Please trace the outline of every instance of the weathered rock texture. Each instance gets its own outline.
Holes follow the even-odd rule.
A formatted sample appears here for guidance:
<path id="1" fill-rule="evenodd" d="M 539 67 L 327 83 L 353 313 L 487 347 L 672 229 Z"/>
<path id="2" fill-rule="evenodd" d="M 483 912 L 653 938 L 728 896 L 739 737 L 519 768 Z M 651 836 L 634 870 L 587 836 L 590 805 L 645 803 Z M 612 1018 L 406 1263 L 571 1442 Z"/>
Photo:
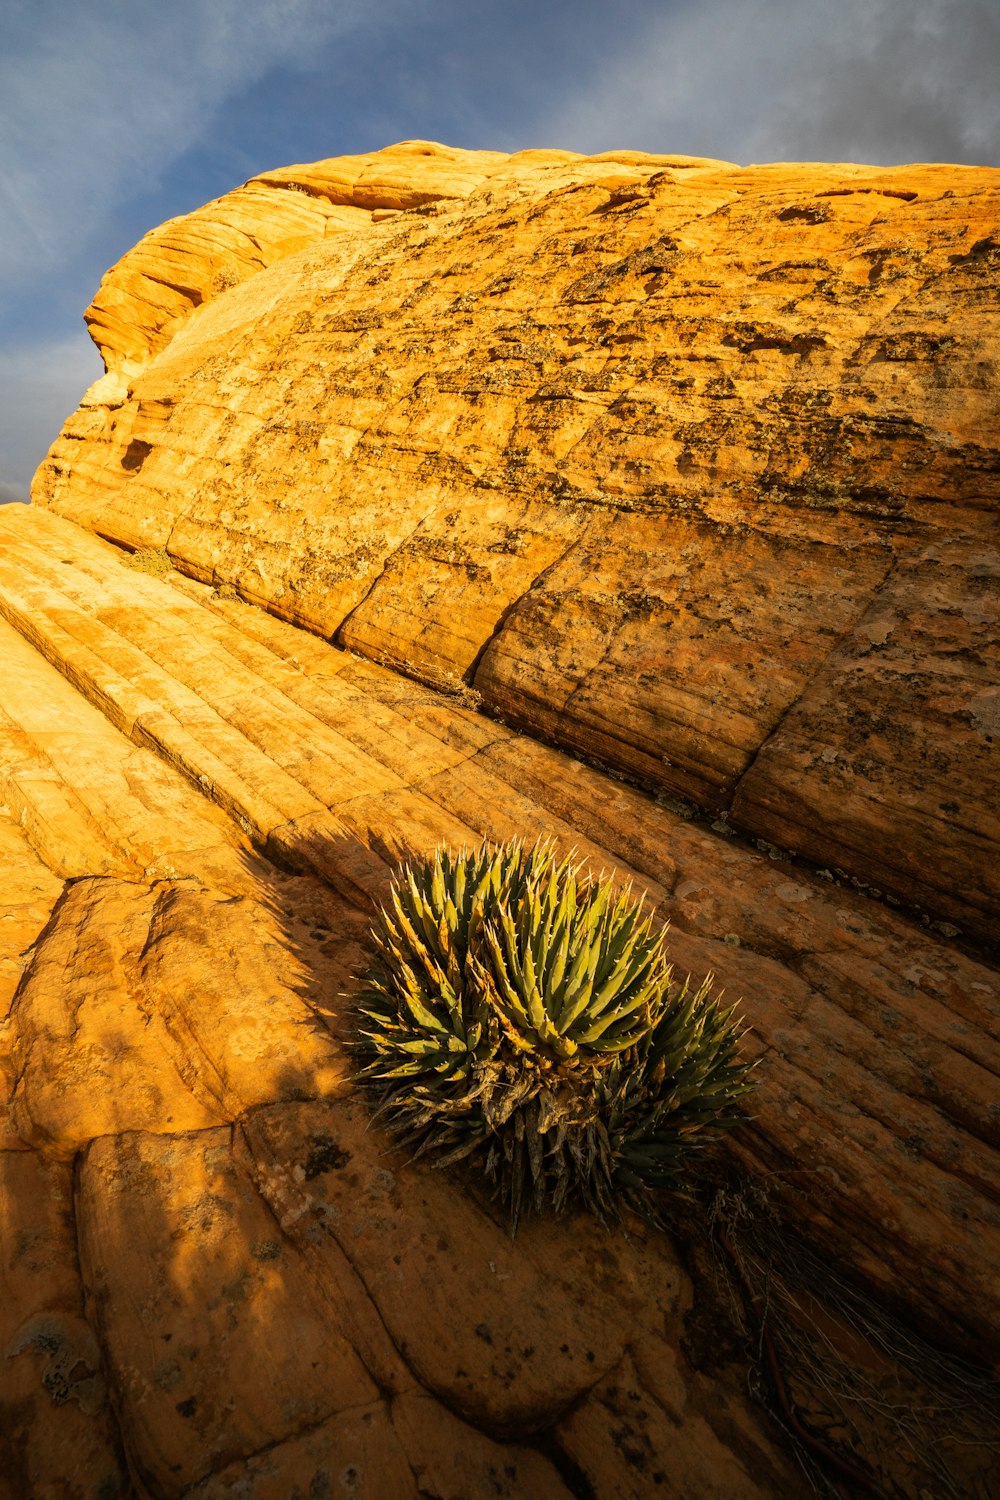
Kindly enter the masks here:
<path id="1" fill-rule="evenodd" d="M 996 787 L 999 556 L 997 550 L 1000 173 L 977 168 L 739 167 L 681 158 L 463 153 L 415 142 L 378 155 L 274 172 L 149 236 L 107 276 L 88 316 L 111 370 L 68 424 L 36 481 L 34 499 L 129 547 L 166 547 L 176 566 L 429 683 L 469 683 L 493 712 L 651 785 L 732 817 L 734 824 L 896 895 L 981 937 L 996 932 L 1000 851 Z"/>
<path id="2" fill-rule="evenodd" d="M 226 1494 L 236 1482 L 276 1499 L 356 1470 L 357 1493 L 385 1500 L 423 1488 L 439 1495 L 646 1496 L 667 1482 L 678 1495 L 787 1495 L 798 1485 L 764 1420 L 746 1408 L 732 1356 L 665 1236 L 619 1240 L 582 1221 L 526 1228 L 513 1248 L 472 1188 L 389 1158 L 358 1112 L 343 1054 L 343 993 L 362 960 L 370 910 L 395 859 L 438 843 L 545 833 L 647 888 L 682 968 L 714 972 L 743 1002 L 762 1076 L 753 1121 L 729 1141 L 729 1160 L 747 1184 L 767 1184 L 766 1217 L 804 1232 L 883 1308 L 953 1349 L 1000 1356 L 997 973 L 867 898 L 713 833 L 635 791 L 427 689 L 184 577 L 147 578 L 105 543 L 45 511 L 10 508 L 0 515 L 0 612 L 4 617 L 0 744 L 9 864 L 3 966 L 10 1006 L 3 1043 L 7 1309 L 4 1342 L 11 1495 L 58 1493 L 57 1477 L 133 1485 L 135 1495 Z M 976 1478 L 967 1434 L 950 1418 L 902 1474 L 891 1434 L 866 1432 L 861 1457 L 915 1494 L 943 1468 Z M 910 1403 L 934 1372 L 899 1369 L 870 1328 L 863 1358 Z M 829 1420 L 830 1353 L 794 1389 L 799 1407 Z M 775 1258 L 751 1232 L 739 1254 L 775 1297 Z M 824 1309 L 818 1338 L 826 1350 L 840 1300 L 810 1271 L 803 1284 Z M 288 876 L 250 849 L 245 829 L 259 849 L 306 873 Z M 852 1364 L 859 1348 L 856 1317 L 840 1334 Z M 684 1308 L 693 1342 L 681 1354 Z M 802 1349 L 801 1315 L 788 1350 Z"/>
<path id="3" fill-rule="evenodd" d="M 39 472 L 35 507 L 0 510 L 0 1498 L 447 1500 L 781 1499 L 802 1491 L 802 1464 L 830 1494 L 988 1495 L 1000 1440 L 988 1370 L 1000 1364 L 1000 977 L 981 939 L 996 935 L 995 412 L 988 376 L 996 345 L 997 174 L 958 168 L 742 168 L 670 157 L 466 154 L 416 145 L 273 173 L 146 238 L 106 279 L 88 317 L 109 366 Z M 645 891 L 681 971 L 712 972 L 743 1008 L 760 1078 L 751 1119 L 725 1141 L 711 1204 L 678 1217 L 678 1239 L 629 1223 L 627 1237 L 578 1218 L 526 1225 L 513 1245 L 479 1183 L 391 1155 L 351 1085 L 344 994 L 366 957 L 371 912 L 397 859 L 438 845 L 540 834 Z M 925 908 L 923 923 L 860 887 L 875 884 Z"/>

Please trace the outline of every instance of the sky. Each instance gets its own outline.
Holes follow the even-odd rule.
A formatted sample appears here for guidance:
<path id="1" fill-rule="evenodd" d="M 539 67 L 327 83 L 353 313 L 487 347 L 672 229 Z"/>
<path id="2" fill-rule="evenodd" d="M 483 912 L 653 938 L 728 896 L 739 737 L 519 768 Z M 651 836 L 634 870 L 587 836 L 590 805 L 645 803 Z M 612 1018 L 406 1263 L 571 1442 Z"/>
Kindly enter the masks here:
<path id="1" fill-rule="evenodd" d="M 423 138 L 467 148 L 557 147 L 587 153 L 619 148 L 717 157 L 742 163 L 771 161 L 948 162 L 1000 166 L 1000 0 L 428 0 L 0 0 L 0 502 L 26 499 L 31 475 L 101 364 L 83 326 L 83 312 L 105 271 L 149 229 L 226 192 L 262 170 Z"/>

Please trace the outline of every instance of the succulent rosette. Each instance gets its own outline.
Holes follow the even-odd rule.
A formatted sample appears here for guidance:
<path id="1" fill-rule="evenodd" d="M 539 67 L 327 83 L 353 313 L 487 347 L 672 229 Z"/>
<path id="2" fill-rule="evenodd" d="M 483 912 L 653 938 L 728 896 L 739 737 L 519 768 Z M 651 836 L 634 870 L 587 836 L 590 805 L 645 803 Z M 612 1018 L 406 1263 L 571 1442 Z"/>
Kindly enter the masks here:
<path id="1" fill-rule="evenodd" d="M 732 1008 L 724 1008 L 709 975 L 701 985 L 675 982 L 660 934 L 629 889 L 585 877 L 569 857 L 560 862 L 547 842 L 527 849 L 518 841 L 452 854 L 442 847 L 430 860 L 401 867 L 373 934 L 376 955 L 356 994 L 359 1077 L 378 1099 L 377 1116 L 419 1153 L 434 1151 L 439 1165 L 479 1156 L 515 1223 L 525 1208 L 578 1202 L 604 1217 L 614 1216 L 623 1201 L 654 1218 L 660 1193 L 683 1191 L 696 1155 L 718 1130 L 738 1120 L 738 1104 L 751 1087 L 750 1066 L 739 1056 L 740 1027 Z"/>

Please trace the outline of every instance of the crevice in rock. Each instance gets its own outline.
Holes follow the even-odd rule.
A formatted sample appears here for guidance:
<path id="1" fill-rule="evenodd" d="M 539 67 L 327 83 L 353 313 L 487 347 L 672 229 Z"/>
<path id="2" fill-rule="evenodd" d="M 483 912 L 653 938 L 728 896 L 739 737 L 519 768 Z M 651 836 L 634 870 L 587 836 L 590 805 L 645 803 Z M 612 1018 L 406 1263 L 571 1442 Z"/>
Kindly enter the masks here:
<path id="1" fill-rule="evenodd" d="M 341 635 L 351 620 L 366 604 L 383 580 L 397 558 L 430 520 L 442 509 L 443 501 L 423 514 L 417 523 L 386 555 L 377 576 L 373 580 L 362 597 L 348 612 L 327 638 L 329 643 L 339 649 L 348 650 Z M 365 433 L 358 442 L 363 442 Z"/>
<path id="2" fill-rule="evenodd" d="M 727 814 L 731 811 L 742 784 L 751 773 L 760 755 L 779 732 L 784 724 L 808 695 L 835 656 L 854 635 L 859 624 L 885 589 L 888 582 L 898 568 L 898 558 L 893 554 L 888 560 L 882 577 L 872 588 L 852 619 L 838 634 L 822 657 L 816 664 L 794 699 L 783 709 L 777 719 L 762 737 L 760 743 L 734 784 L 726 808 Z M 753 831 L 747 827 L 746 832 L 749 837 L 754 837 Z M 733 827 L 739 827 L 738 820 Z"/>
<path id="3" fill-rule="evenodd" d="M 286 1231 L 271 1200 L 261 1184 L 264 1176 L 246 1133 L 244 1121 L 252 1115 L 265 1112 L 275 1107 L 274 1103 L 263 1103 L 243 1112 L 231 1127 L 234 1160 L 242 1167 L 282 1240 L 310 1278 L 310 1283 L 322 1301 L 331 1308 L 335 1321 L 385 1403 L 390 1404 L 395 1396 L 401 1393 L 388 1384 L 343 1327 L 341 1306 L 332 1302 L 324 1286 L 308 1264 L 308 1258 L 294 1238 Z M 398 1345 L 364 1279 L 328 1221 L 324 1221 L 322 1229 L 334 1242 L 354 1279 L 357 1289 L 401 1366 L 411 1375 L 415 1386 L 436 1400 L 441 1398 L 426 1386 Z"/>
<path id="4" fill-rule="evenodd" d="M 123 1394 L 115 1378 L 114 1369 L 109 1353 L 99 1306 L 84 1258 L 80 1235 L 81 1195 L 81 1172 L 88 1147 L 84 1147 L 73 1157 L 71 1210 L 73 1222 L 73 1239 L 77 1272 L 79 1277 L 81 1290 L 82 1315 L 90 1328 L 100 1355 L 101 1370 L 106 1396 L 105 1406 L 111 1421 L 112 1435 L 120 1472 L 129 1478 L 142 1498 L 149 1492 L 133 1465 L 125 1438 L 125 1428 L 122 1417 L 125 1404 Z"/>
<path id="5" fill-rule="evenodd" d="M 561 1445 L 554 1429 L 556 1424 L 528 1440 L 524 1445 L 532 1447 L 551 1464 L 574 1500 L 602 1500 L 592 1482 L 583 1469 Z M 571 1413 L 570 1407 L 558 1420 L 562 1420 Z M 589 1396 L 590 1390 L 581 1395 L 581 1401 Z"/>
<path id="6" fill-rule="evenodd" d="M 465 1425 L 496 1442 L 514 1442 L 532 1446 L 534 1431 L 547 1431 L 556 1425 L 601 1383 L 620 1361 L 620 1355 L 609 1365 L 603 1367 L 557 1411 L 546 1414 L 544 1425 L 533 1429 L 530 1425 L 513 1430 L 503 1426 L 493 1427 L 478 1420 L 444 1389 L 426 1379 L 414 1366 L 410 1358 L 400 1347 L 347 1243 L 328 1217 L 322 1219 L 322 1231 L 333 1241 L 351 1272 L 364 1299 L 393 1351 L 418 1388 Z M 264 1200 L 284 1239 L 288 1240 L 297 1256 L 305 1261 L 303 1252 L 281 1227 L 280 1221 L 261 1184 L 261 1170 L 242 1125 L 236 1121 L 241 1137 L 240 1156 L 246 1164 L 257 1192 Z M 375 1384 L 389 1401 L 397 1393 L 384 1387 L 352 1340 L 352 1346 Z M 473 1198 L 474 1207 L 495 1225 L 497 1221 Z M 264 1104 L 255 1108 L 251 1113 L 260 1113 L 274 1106 Z M 320 1286 L 320 1294 L 327 1300 L 325 1291 Z"/>
<path id="7" fill-rule="evenodd" d="M 478 650 L 469 667 L 463 675 L 465 682 L 475 690 L 475 680 L 480 666 L 489 648 L 500 636 L 508 620 L 518 609 L 530 593 L 543 583 L 546 578 L 557 570 L 565 560 L 584 540 L 586 532 L 585 526 L 580 534 L 567 544 L 557 557 L 536 575 L 513 601 L 502 610 L 489 636 Z"/>
<path id="8" fill-rule="evenodd" d="M 228 1458 L 216 1468 L 210 1468 L 185 1484 L 183 1494 L 189 1494 L 215 1476 L 236 1464 L 247 1465 L 278 1451 L 288 1444 L 321 1430 L 330 1422 L 338 1418 L 379 1410 L 383 1403 L 368 1402 L 329 1411 L 325 1416 L 313 1421 L 307 1422 L 283 1435 L 251 1451 L 241 1454 L 236 1458 Z"/>

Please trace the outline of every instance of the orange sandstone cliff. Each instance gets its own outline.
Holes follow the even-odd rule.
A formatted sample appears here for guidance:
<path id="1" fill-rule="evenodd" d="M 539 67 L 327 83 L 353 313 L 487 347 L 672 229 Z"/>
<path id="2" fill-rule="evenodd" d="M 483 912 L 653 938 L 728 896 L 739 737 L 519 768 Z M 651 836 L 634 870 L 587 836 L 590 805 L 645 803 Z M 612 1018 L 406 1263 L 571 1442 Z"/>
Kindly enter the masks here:
<path id="1" fill-rule="evenodd" d="M 783 1497 L 810 1481 L 835 1494 L 987 1495 L 999 1440 L 992 1377 L 1000 1360 L 998 583 L 1000 172 L 963 167 L 739 166 L 687 157 L 464 152 L 421 142 L 269 173 L 149 235 L 106 276 L 86 318 L 107 366 L 37 472 L 32 506 L 0 510 L 0 1009 L 2 1497 L 367 1497 Z M 648 891 L 681 971 L 714 972 L 743 1009 L 760 1079 L 752 1114 L 713 1162 L 714 1196 L 677 1214 L 676 1234 L 610 1233 L 580 1218 L 527 1224 L 512 1245 L 478 1185 L 390 1155 L 351 1087 L 343 993 L 364 960 L 370 914 L 395 860 L 436 845 L 542 833 Z"/>

